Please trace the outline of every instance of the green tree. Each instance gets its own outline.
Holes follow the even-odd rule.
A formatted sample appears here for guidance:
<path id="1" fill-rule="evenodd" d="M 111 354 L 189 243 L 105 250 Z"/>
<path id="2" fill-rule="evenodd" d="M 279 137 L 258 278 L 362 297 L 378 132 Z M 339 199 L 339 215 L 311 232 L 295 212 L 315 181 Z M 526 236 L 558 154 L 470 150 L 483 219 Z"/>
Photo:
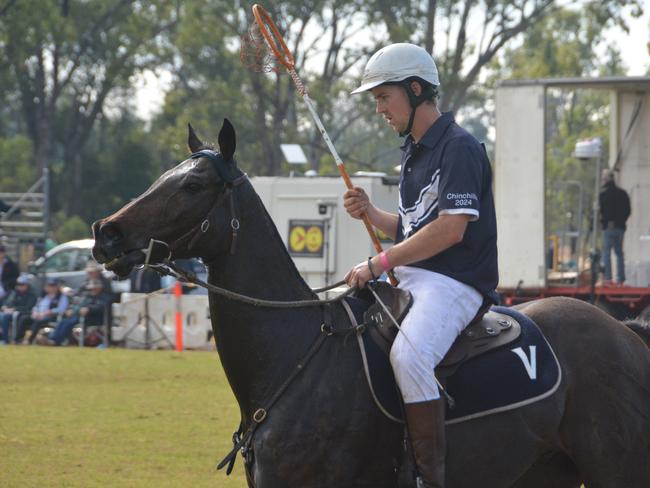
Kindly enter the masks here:
<path id="1" fill-rule="evenodd" d="M 172 27 L 175 20 L 175 3 L 164 1 L 107 0 L 44 2 L 37 0 L 22 0 L 8 5 L 0 19 L 0 62 L 7 67 L 16 84 L 15 92 L 19 94 L 20 110 L 25 129 L 33 143 L 33 158 L 39 170 L 50 165 L 57 160 L 63 161 L 68 184 L 63 189 L 67 193 L 62 203 L 70 214 L 79 213 L 84 205 L 77 198 L 83 185 L 81 151 L 91 135 L 95 122 L 105 116 L 108 109 L 114 111 L 120 107 L 106 105 L 110 94 L 115 100 L 121 93 L 125 98 L 131 89 L 131 77 L 142 70 L 158 64 L 165 45 L 159 35 Z M 124 99 L 120 105 L 126 106 Z"/>
<path id="2" fill-rule="evenodd" d="M 249 6 L 243 7 L 212 0 L 193 0 L 184 3 L 179 12 L 179 29 L 173 43 L 178 50 L 177 62 L 173 71 L 176 79 L 173 90 L 167 95 L 163 113 L 154 123 L 154 130 L 159 130 L 172 147 L 186 138 L 186 122 L 191 121 L 200 133 L 210 129 L 216 135 L 222 118 L 227 115 L 237 128 L 240 143 L 237 155 L 251 174 L 277 174 L 284 169 L 279 144 L 285 142 L 301 143 L 307 148 L 308 156 L 315 168 L 321 160 L 325 167 L 335 172 L 335 167 L 305 107 L 301 102 L 291 79 L 284 69 L 263 74 L 245 68 L 239 58 L 240 37 L 253 22 Z M 333 140 L 338 142 L 361 115 L 355 105 L 346 100 L 351 84 L 351 70 L 381 43 L 378 38 L 371 46 L 356 44 L 360 32 L 380 28 L 382 21 L 373 12 L 371 16 L 364 1 L 344 1 L 336 0 L 301 2 L 295 1 L 275 2 L 270 10 L 296 60 L 296 68 L 305 83 L 321 117 Z"/>
<path id="3" fill-rule="evenodd" d="M 19 135 L 7 138 L 0 138 L 0 191 L 5 192 L 19 192 L 24 191 L 32 185 L 36 179 L 36 171 L 31 162 L 32 147 L 31 142 L 26 136 Z"/>
<path id="4" fill-rule="evenodd" d="M 118 119 L 104 120 L 100 122 L 82 151 L 81 156 L 86 163 L 83 168 L 83 180 L 89 183 L 83 187 L 77 198 L 83 203 L 83 210 L 78 215 L 89 223 L 115 211 L 146 190 L 158 176 L 158 167 L 155 163 L 157 155 L 155 143 L 145 131 L 142 123 L 132 115 L 125 113 Z M 65 172 L 57 176 L 57 188 L 66 184 Z"/>
<path id="5" fill-rule="evenodd" d="M 443 87 L 441 105 L 445 110 L 459 110 L 472 95 L 474 89 L 485 70 L 489 70 L 491 62 L 514 44 L 539 26 L 553 21 L 556 12 L 565 10 L 566 5 L 556 0 L 429 0 L 389 2 L 385 0 L 374 0 L 368 3 L 374 7 L 385 22 L 392 42 L 412 41 L 420 44 L 433 54 L 438 64 Z M 615 25 L 625 30 L 624 13 L 629 12 L 634 16 L 641 16 L 643 3 L 639 0 L 603 0 L 596 2 L 585 2 L 574 6 L 582 15 L 595 21 L 589 28 L 599 32 Z M 582 35 L 591 36 L 590 32 L 580 31 Z"/>
<path id="6" fill-rule="evenodd" d="M 58 242 L 66 242 L 71 240 L 82 239 L 91 237 L 90 228 L 84 220 L 77 216 L 66 218 L 64 214 L 58 213 L 55 217 L 57 224 L 57 231 L 55 235 Z"/>

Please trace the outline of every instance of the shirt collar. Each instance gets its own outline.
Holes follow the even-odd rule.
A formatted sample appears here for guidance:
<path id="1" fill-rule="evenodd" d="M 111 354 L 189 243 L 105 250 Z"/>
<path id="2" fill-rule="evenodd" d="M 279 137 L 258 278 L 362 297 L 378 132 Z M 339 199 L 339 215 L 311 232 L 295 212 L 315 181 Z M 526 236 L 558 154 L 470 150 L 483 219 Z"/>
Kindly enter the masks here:
<path id="1" fill-rule="evenodd" d="M 453 112 L 445 112 L 430 126 L 418 143 L 427 147 L 433 149 L 439 141 L 451 123 L 455 121 Z M 401 148 L 404 151 L 410 146 L 415 144 L 412 136 L 410 133 L 406 138 Z"/>

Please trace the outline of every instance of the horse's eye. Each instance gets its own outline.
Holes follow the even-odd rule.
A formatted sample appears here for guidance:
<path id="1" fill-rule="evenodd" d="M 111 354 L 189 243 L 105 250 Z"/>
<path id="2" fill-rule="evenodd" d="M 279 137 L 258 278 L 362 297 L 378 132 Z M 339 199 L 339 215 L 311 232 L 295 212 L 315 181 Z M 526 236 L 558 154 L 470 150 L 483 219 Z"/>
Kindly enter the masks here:
<path id="1" fill-rule="evenodd" d="M 203 186 L 197 183 L 189 183 L 185 185 L 184 185 L 183 189 L 188 192 L 194 194 L 200 192 L 203 188 Z"/>

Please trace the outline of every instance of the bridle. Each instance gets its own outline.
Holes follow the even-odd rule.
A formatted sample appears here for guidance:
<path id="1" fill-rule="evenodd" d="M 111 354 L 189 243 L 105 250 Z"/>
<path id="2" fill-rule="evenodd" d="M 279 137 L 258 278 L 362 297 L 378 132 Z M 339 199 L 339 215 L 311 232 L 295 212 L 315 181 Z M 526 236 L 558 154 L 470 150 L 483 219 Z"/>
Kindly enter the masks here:
<path id="1" fill-rule="evenodd" d="M 181 245 L 189 240 L 187 244 L 187 249 L 192 250 L 210 229 L 212 216 L 217 209 L 220 208 L 225 200 L 229 198 L 231 218 L 230 221 L 231 239 L 229 249 L 229 254 L 233 255 L 236 251 L 237 240 L 240 227 L 240 221 L 238 217 L 235 197 L 233 189 L 248 180 L 247 175 L 243 175 L 229 184 L 224 184 L 224 190 L 220 192 L 211 208 L 202 220 L 184 234 L 170 243 L 157 239 L 151 238 L 146 248 L 140 249 L 145 255 L 144 267 L 156 267 L 162 260 L 152 260 L 152 256 L 166 256 L 162 261 L 169 261 L 174 251 L 178 249 Z M 204 259 L 205 264 L 213 262 L 217 257 Z"/>
<path id="2" fill-rule="evenodd" d="M 232 255 L 236 252 L 237 239 L 240 226 L 237 209 L 234 189 L 249 180 L 246 174 L 243 174 L 231 182 L 225 182 L 214 203 L 203 220 L 173 242 L 168 246 L 170 250 L 170 254 L 189 239 L 187 246 L 187 250 L 192 250 L 200 240 L 207 233 L 210 228 L 212 215 L 219 209 L 227 198 L 229 200 L 231 220 L 230 218 L 231 241 L 228 254 Z M 207 265 L 215 259 L 205 259 Z"/>
<path id="3" fill-rule="evenodd" d="M 186 243 L 188 250 L 192 250 L 206 234 L 210 228 L 213 215 L 223 204 L 225 200 L 229 201 L 231 217 L 230 221 L 231 239 L 229 249 L 229 255 L 235 255 L 238 235 L 241 225 L 238 215 L 235 194 L 235 189 L 249 180 L 247 175 L 239 170 L 232 170 L 234 165 L 227 166 L 220 153 L 210 150 L 202 150 L 191 155 L 190 159 L 207 158 L 212 162 L 217 172 L 222 179 L 221 188 L 215 201 L 206 215 L 201 221 L 171 243 L 157 239 L 151 238 L 146 248 L 140 249 L 145 255 L 143 266 L 154 270 L 163 275 L 170 275 L 185 282 L 194 284 L 226 298 L 256 306 L 275 308 L 296 308 L 310 306 L 320 307 L 327 304 L 340 301 L 356 289 L 352 288 L 334 298 L 305 300 L 285 301 L 264 300 L 240 294 L 202 281 L 192 272 L 177 267 L 171 260 L 172 253 Z M 312 290 L 316 294 L 343 285 L 345 281 L 340 281 L 329 286 Z M 221 256 L 215 256 L 211 258 L 203 258 L 203 262 L 207 265 L 217 260 Z M 159 255 L 163 258 L 153 258 Z"/>
<path id="4" fill-rule="evenodd" d="M 162 261 L 169 262 L 174 251 L 187 241 L 187 249 L 191 250 L 209 230 L 213 213 L 220 208 L 225 200 L 229 198 L 231 218 L 230 222 L 231 240 L 229 251 L 231 255 L 235 254 L 240 222 L 238 216 L 234 189 L 249 180 L 247 176 L 233 165 L 228 165 L 221 154 L 209 149 L 205 149 L 192 154 L 189 159 L 205 158 L 209 160 L 221 178 L 221 187 L 214 203 L 203 220 L 171 243 L 151 238 L 146 248 L 140 249 L 145 255 L 144 266 L 155 268 L 160 262 L 152 262 L 152 256 L 157 255 L 167 256 Z M 206 264 L 212 263 L 216 259 L 203 259 Z"/>

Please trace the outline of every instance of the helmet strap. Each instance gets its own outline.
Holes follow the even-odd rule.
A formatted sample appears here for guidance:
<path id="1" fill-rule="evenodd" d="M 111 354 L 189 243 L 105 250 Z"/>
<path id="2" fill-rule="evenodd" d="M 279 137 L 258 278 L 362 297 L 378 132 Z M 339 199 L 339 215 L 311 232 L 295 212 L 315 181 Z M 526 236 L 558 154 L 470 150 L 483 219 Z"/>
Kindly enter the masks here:
<path id="1" fill-rule="evenodd" d="M 415 114 L 416 112 L 417 106 L 412 106 L 411 113 L 409 119 L 409 121 L 407 127 L 404 131 L 400 132 L 399 135 L 400 137 L 404 137 L 408 136 L 411 132 Z"/>
<path id="2" fill-rule="evenodd" d="M 421 104 L 427 99 L 427 95 L 425 93 L 424 85 L 420 84 L 422 88 L 421 93 L 419 96 L 416 95 L 411 87 L 411 83 L 415 80 L 411 79 L 406 79 L 399 83 L 405 91 L 408 97 L 411 108 L 411 112 L 408 123 L 407 128 L 403 131 L 399 133 L 400 137 L 404 137 L 408 136 L 411 132 L 414 119 L 417 107 Z"/>

